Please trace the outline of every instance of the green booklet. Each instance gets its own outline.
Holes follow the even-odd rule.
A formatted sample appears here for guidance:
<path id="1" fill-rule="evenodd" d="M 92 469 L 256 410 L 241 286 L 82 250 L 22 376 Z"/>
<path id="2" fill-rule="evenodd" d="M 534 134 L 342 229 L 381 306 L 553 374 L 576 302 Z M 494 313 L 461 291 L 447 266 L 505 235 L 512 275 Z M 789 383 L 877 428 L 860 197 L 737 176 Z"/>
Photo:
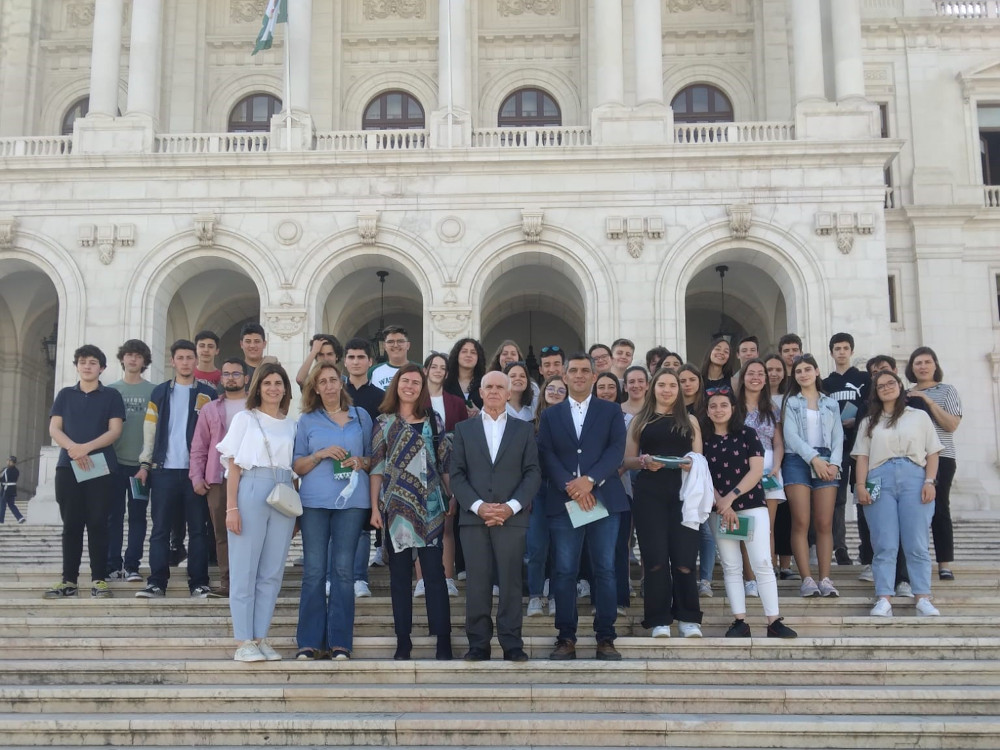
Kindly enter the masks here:
<path id="1" fill-rule="evenodd" d="M 331 459 L 333 462 L 334 478 L 340 480 L 349 480 L 351 476 L 352 470 L 350 467 L 344 467 L 342 460 Z M 350 458 L 350 453 L 346 454 L 344 460 Z"/>
<path id="2" fill-rule="evenodd" d="M 130 477 L 130 483 L 131 491 L 133 499 L 140 500 L 149 500 L 149 492 L 148 487 L 141 482 L 135 477 Z"/>
<path id="3" fill-rule="evenodd" d="M 782 485 L 775 476 L 768 474 L 763 476 L 761 482 L 762 488 L 766 491 L 781 489 Z"/>
<path id="4" fill-rule="evenodd" d="M 865 487 L 868 492 L 873 503 L 880 497 L 881 491 L 881 479 L 872 481 L 870 480 L 865 482 Z"/>
<path id="5" fill-rule="evenodd" d="M 738 524 L 737 528 L 733 529 L 728 528 L 721 514 L 718 518 L 718 534 L 725 537 L 742 541 L 752 541 L 754 530 L 754 517 L 738 517 Z"/>

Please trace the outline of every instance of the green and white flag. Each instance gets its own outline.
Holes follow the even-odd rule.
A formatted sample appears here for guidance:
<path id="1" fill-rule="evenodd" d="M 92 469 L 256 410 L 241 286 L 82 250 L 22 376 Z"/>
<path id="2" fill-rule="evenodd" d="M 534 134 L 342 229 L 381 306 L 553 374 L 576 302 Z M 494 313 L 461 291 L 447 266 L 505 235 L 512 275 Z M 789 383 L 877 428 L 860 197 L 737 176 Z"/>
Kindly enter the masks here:
<path id="1" fill-rule="evenodd" d="M 266 50 L 271 48 L 273 41 L 276 24 L 281 23 L 287 23 L 287 0 L 268 0 L 268 2 L 262 22 L 262 27 L 257 39 L 252 54 L 253 55 L 262 50 Z"/>

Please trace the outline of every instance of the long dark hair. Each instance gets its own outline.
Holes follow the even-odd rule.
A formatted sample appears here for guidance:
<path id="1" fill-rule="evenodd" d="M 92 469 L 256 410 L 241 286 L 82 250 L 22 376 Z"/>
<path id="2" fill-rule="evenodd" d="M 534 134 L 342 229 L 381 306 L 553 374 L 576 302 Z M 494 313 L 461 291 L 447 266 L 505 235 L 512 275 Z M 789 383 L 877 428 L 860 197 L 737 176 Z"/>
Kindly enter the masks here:
<path id="1" fill-rule="evenodd" d="M 686 372 L 692 373 L 698 378 L 699 384 L 698 390 L 691 405 L 691 413 L 697 415 L 703 410 L 705 399 L 705 380 L 701 372 L 695 365 L 689 363 L 681 366 L 676 372 L 679 382 L 679 377 L 681 373 Z M 680 398 L 683 403 L 684 396 L 682 390 Z M 651 389 L 652 383 L 649 384 Z"/>
<path id="2" fill-rule="evenodd" d="M 888 430 L 894 427 L 905 411 L 907 398 L 906 390 L 901 379 L 891 371 L 884 370 L 877 373 L 872 382 L 867 415 L 868 422 L 866 431 L 868 439 L 872 437 L 874 429 L 880 421 L 884 408 L 883 403 L 878 396 L 878 382 L 885 376 L 890 377 L 896 381 L 899 387 L 899 393 L 893 404 L 892 411 L 885 425 Z"/>
<path id="3" fill-rule="evenodd" d="M 761 417 L 762 422 L 769 422 L 776 425 L 777 421 L 770 392 L 769 380 L 765 363 L 759 358 L 753 358 L 744 364 L 740 372 L 737 385 L 737 405 L 743 419 L 747 416 L 748 410 L 745 393 L 745 385 L 747 370 L 750 365 L 759 364 L 764 370 L 764 386 L 758 398 L 757 410 Z"/>
<path id="4" fill-rule="evenodd" d="M 398 384 L 401 376 L 405 374 L 416 373 L 421 376 L 421 389 L 414 406 L 414 416 L 420 419 L 424 419 L 430 409 L 430 398 L 428 392 L 427 377 L 421 365 L 409 362 L 399 368 L 386 390 L 384 398 L 378 410 L 383 414 L 398 414 L 400 403 L 398 392 Z"/>
<path id="5" fill-rule="evenodd" d="M 678 394 L 671 413 L 674 423 L 671 429 L 685 436 L 690 435 L 692 431 L 688 415 L 680 389 L 680 384 L 677 374 L 674 370 L 662 367 L 652 376 L 644 401 L 643 405 L 630 424 L 630 429 L 635 440 L 638 441 L 644 428 L 650 423 L 664 416 L 656 412 L 655 385 L 661 377 L 673 377 L 677 382 Z"/>
<path id="6" fill-rule="evenodd" d="M 257 367 L 249 385 L 246 402 L 246 409 L 250 410 L 258 408 L 262 405 L 261 390 L 263 380 L 271 374 L 279 374 L 284 384 L 284 394 L 279 404 L 279 412 L 287 415 L 291 398 L 291 386 L 289 378 L 283 367 L 275 362 L 266 362 Z"/>
<path id="7" fill-rule="evenodd" d="M 783 376 L 774 395 L 782 395 L 787 389 L 788 376 L 787 376 L 785 363 L 781 356 L 775 353 L 769 353 L 761 358 L 762 361 L 765 367 L 765 373 L 767 376 L 769 388 L 770 386 L 770 378 L 767 374 L 767 363 L 772 360 L 775 360 L 781 363 Z"/>
<path id="8" fill-rule="evenodd" d="M 547 378 L 542 385 L 540 389 L 539 403 L 535 417 L 535 428 L 537 433 L 542 413 L 555 404 L 549 404 L 545 396 L 545 392 L 549 385 L 555 382 L 562 383 L 564 388 L 566 388 L 565 378 L 560 375 L 554 375 Z"/>
<path id="9" fill-rule="evenodd" d="M 740 431 L 744 426 L 743 419 L 735 397 L 731 388 L 721 388 L 712 392 L 706 399 L 706 408 L 699 417 L 703 436 L 714 436 L 716 433 L 714 424 L 708 416 L 707 411 L 708 403 L 712 398 L 723 397 L 728 400 L 732 408 L 731 416 L 727 424 L 727 432 L 731 434 Z"/>
<path id="10" fill-rule="evenodd" d="M 810 354 L 804 354 L 795 358 L 789 375 L 786 379 L 787 384 L 782 402 L 781 417 L 781 421 L 784 422 L 786 406 L 790 397 L 801 394 L 801 387 L 795 377 L 796 368 L 803 363 L 811 365 L 817 372 L 815 387 L 819 394 L 824 394 L 822 385 L 822 381 L 819 375 L 819 366 L 814 357 Z"/>
<path id="11" fill-rule="evenodd" d="M 603 378 L 609 379 L 613 381 L 615 386 L 615 397 L 614 402 L 619 404 L 622 400 L 623 389 L 620 382 L 613 372 L 608 371 L 598 374 L 592 389 L 592 394 L 596 399 L 597 395 L 597 383 Z"/>
<path id="12" fill-rule="evenodd" d="M 510 339 L 505 339 L 498 347 L 487 369 L 489 371 L 502 371 L 503 369 L 499 362 L 503 349 L 509 346 L 513 346 L 517 351 L 517 361 L 524 361 L 524 356 L 517 342 Z"/>
<path id="13" fill-rule="evenodd" d="M 447 372 L 443 386 L 445 390 L 449 390 L 455 393 L 461 393 L 462 391 L 459 381 L 460 376 L 458 359 L 459 353 L 466 343 L 474 344 L 477 356 L 477 362 L 473 369 L 473 375 L 469 387 L 469 397 L 472 398 L 474 394 L 478 395 L 481 380 L 486 371 L 486 365 L 484 349 L 479 341 L 470 337 L 459 339 L 454 345 L 448 356 Z"/>
<path id="14" fill-rule="evenodd" d="M 532 387 L 533 381 L 531 377 L 526 364 L 522 361 L 516 361 L 507 364 L 503 371 L 509 378 L 511 370 L 516 367 L 521 368 L 525 374 L 527 383 L 525 390 L 521 395 L 519 403 L 520 407 L 531 406 L 534 398 L 534 390 Z"/>
<path id="15" fill-rule="evenodd" d="M 728 339 L 720 336 L 712 339 L 711 343 L 703 360 L 701 371 L 704 374 L 702 379 L 707 379 L 712 364 L 711 355 L 715 347 L 720 343 L 725 343 L 729 351 L 729 355 L 725 364 L 721 366 L 722 374 L 722 378 L 729 379 L 734 375 L 734 368 L 732 364 L 733 354 L 733 348 Z"/>

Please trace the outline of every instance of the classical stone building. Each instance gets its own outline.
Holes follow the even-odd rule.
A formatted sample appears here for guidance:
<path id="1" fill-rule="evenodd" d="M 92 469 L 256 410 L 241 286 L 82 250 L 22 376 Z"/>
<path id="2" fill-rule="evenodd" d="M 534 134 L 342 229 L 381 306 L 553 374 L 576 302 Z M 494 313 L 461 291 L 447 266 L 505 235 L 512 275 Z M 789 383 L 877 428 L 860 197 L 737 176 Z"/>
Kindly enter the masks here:
<path id="1" fill-rule="evenodd" d="M 860 359 L 885 350 L 903 358 L 919 343 L 934 346 L 968 407 L 960 432 L 957 506 L 1000 507 L 1000 313 L 998 309 L 1000 184 L 1000 22 L 997 1 L 859 0 L 289 0 L 289 24 L 279 27 L 273 49 L 251 56 L 266 0 L 0 0 L 0 448 L 22 456 L 25 491 L 46 491 L 53 456 L 45 428 L 52 391 L 73 381 L 72 350 L 87 341 L 112 354 L 123 338 L 140 337 L 157 353 L 150 375 L 162 380 L 168 342 L 206 327 L 218 331 L 231 352 L 241 323 L 259 319 L 269 331 L 269 352 L 297 365 L 314 331 L 373 336 L 381 319 L 409 327 L 415 355 L 476 335 L 490 348 L 508 336 L 535 348 L 554 341 L 570 348 L 627 334 L 641 350 L 660 343 L 699 360 L 712 331 L 755 332 L 768 347 L 787 331 L 797 331 L 827 367 L 826 342 L 836 330 L 854 333 Z"/>

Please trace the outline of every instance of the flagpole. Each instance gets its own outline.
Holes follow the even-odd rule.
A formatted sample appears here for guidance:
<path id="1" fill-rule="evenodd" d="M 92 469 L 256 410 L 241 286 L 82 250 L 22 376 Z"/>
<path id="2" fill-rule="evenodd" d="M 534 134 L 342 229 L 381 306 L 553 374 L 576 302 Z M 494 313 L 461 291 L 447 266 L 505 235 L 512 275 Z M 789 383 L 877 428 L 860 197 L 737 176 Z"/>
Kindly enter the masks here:
<path id="1" fill-rule="evenodd" d="M 285 23 L 284 49 L 285 65 L 286 117 L 286 151 L 291 151 L 292 133 L 291 83 L 290 68 L 290 48 L 289 37 L 290 21 Z"/>

